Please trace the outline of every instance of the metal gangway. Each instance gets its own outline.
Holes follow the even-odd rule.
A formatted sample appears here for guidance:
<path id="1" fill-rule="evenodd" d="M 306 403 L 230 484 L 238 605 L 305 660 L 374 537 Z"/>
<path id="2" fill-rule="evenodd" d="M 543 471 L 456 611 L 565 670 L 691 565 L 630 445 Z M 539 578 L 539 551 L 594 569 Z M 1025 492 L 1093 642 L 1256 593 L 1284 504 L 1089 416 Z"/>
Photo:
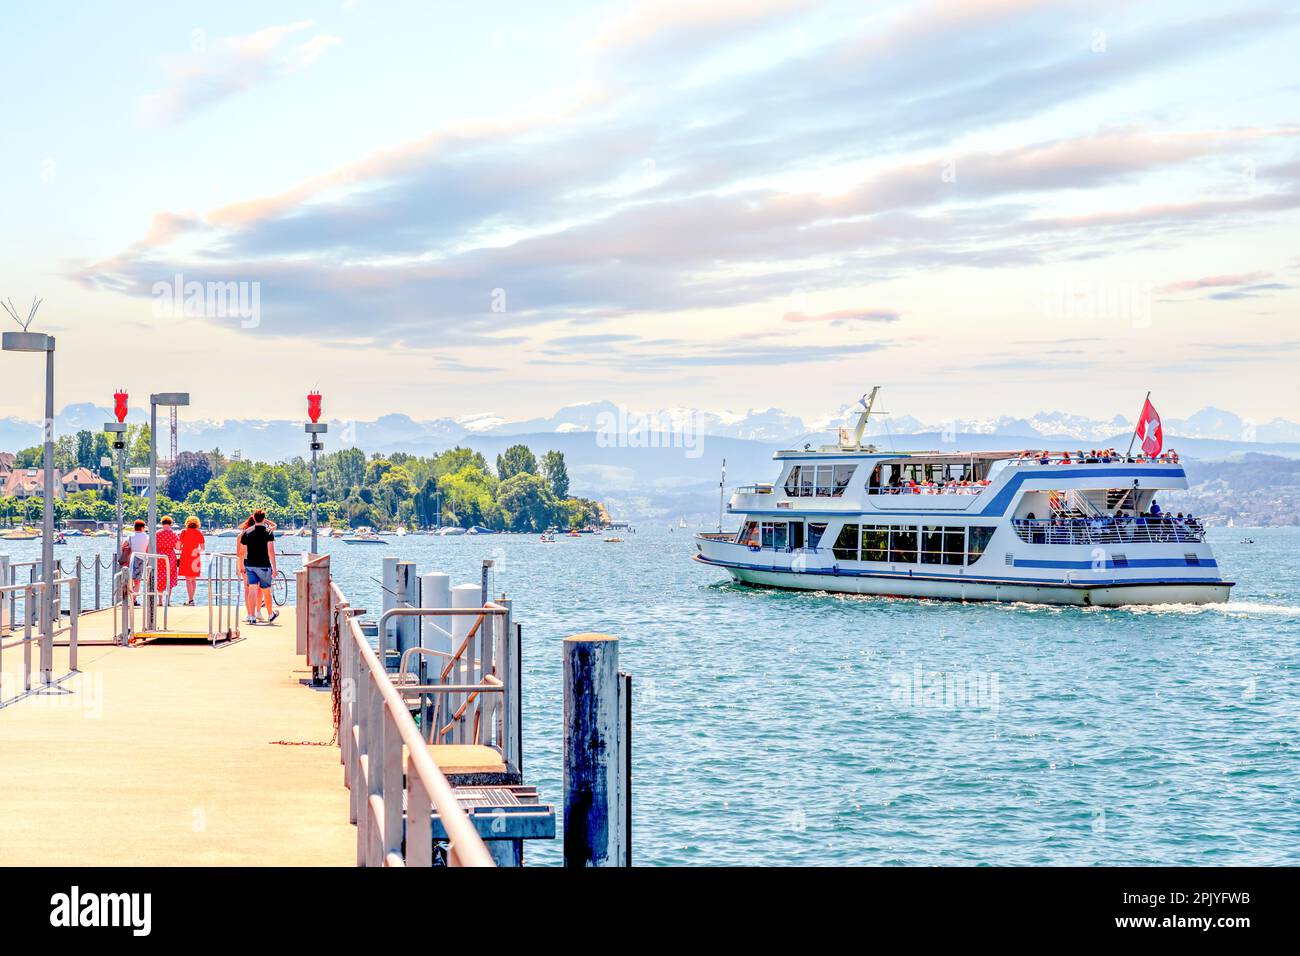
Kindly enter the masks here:
<path id="1" fill-rule="evenodd" d="M 170 588 L 163 587 L 164 580 L 172 581 L 173 571 L 161 569 L 170 560 L 168 556 L 152 553 L 139 553 L 132 556 L 132 566 L 121 569 L 115 577 L 114 625 L 112 630 L 117 642 L 126 646 L 163 638 L 205 640 L 215 646 L 240 639 L 243 616 L 246 612 L 244 602 L 244 577 L 237 573 L 238 561 L 234 554 L 212 552 L 203 554 L 206 573 L 200 575 L 195 592 L 204 591 L 203 604 L 176 605 L 176 590 L 184 591 L 184 585 L 176 580 Z M 284 600 L 287 600 L 288 580 L 284 578 Z"/>

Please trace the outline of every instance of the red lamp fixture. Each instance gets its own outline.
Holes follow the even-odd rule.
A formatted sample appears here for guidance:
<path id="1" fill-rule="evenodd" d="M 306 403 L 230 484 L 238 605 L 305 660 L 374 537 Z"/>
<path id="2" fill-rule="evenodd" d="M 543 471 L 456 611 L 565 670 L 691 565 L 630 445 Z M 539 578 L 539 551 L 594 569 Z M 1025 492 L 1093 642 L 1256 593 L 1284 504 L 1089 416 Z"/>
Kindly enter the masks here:
<path id="1" fill-rule="evenodd" d="M 119 391 L 114 394 L 115 405 L 114 406 L 114 413 L 118 422 L 120 423 L 124 422 L 128 411 L 128 393 L 124 391 Z"/>
<path id="2" fill-rule="evenodd" d="M 319 392 L 314 391 L 308 393 L 307 398 L 309 418 L 313 424 L 318 423 L 321 413 L 321 403 L 322 399 Z"/>

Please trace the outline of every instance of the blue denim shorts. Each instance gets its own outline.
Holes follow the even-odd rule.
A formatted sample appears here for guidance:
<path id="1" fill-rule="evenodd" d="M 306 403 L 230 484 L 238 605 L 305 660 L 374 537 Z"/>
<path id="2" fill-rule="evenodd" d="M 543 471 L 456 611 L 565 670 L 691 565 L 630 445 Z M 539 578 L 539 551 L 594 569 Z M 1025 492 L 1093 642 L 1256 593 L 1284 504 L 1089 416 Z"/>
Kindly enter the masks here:
<path id="1" fill-rule="evenodd" d="M 270 589 L 272 586 L 272 569 L 269 567 L 255 567 L 246 565 L 245 568 L 246 579 L 248 586 L 257 586 L 263 589 Z"/>

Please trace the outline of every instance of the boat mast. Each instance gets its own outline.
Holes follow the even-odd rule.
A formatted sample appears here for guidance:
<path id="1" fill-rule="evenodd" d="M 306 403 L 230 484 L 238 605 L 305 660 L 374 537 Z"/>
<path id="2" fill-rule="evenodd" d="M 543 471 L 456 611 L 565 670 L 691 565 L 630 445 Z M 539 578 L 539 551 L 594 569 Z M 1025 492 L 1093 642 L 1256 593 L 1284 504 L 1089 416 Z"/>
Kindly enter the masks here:
<path id="1" fill-rule="evenodd" d="M 880 385 L 872 388 L 871 392 L 860 400 L 863 410 L 856 425 L 853 436 L 853 447 L 861 449 L 861 443 Z"/>

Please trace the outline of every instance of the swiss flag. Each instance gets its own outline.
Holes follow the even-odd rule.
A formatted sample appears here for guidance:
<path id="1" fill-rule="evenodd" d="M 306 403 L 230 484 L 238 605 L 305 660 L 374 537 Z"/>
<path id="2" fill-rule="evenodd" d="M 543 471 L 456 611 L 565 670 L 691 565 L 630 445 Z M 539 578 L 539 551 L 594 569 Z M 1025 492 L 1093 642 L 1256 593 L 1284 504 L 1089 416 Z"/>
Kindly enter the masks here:
<path id="1" fill-rule="evenodd" d="M 1136 433 L 1141 442 L 1141 447 L 1145 455 L 1152 457 L 1159 455 L 1163 446 L 1163 437 L 1160 417 L 1147 397 L 1136 427 Z"/>

